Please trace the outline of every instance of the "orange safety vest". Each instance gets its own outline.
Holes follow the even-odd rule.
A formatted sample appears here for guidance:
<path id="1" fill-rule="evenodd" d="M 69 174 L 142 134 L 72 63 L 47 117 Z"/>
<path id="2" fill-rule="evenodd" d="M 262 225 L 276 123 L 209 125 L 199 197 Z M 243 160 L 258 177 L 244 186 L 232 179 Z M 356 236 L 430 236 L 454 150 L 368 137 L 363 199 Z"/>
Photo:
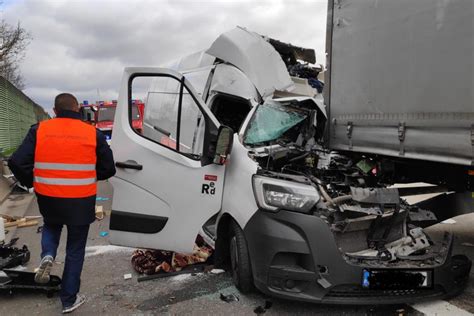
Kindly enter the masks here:
<path id="1" fill-rule="evenodd" d="M 96 195 L 97 190 L 96 169 L 96 128 L 83 122 L 78 119 L 66 118 L 56 118 L 51 120 L 40 122 L 37 130 L 34 163 L 34 179 L 33 183 L 35 191 L 42 195 L 61 198 L 80 198 Z"/>

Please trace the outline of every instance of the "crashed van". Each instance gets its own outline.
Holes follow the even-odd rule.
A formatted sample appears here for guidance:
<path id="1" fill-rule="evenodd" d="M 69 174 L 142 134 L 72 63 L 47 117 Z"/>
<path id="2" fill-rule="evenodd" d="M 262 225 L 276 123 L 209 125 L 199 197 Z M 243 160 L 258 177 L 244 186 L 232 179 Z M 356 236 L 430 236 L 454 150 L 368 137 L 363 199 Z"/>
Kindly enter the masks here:
<path id="1" fill-rule="evenodd" d="M 373 304 L 391 304 L 455 295 L 466 285 L 471 265 L 466 257 L 452 254 L 453 235 L 430 236 L 423 228 L 437 222 L 437 216 L 431 211 L 405 202 L 398 188 L 389 187 L 386 172 L 375 158 L 361 153 L 354 154 L 331 150 L 325 140 L 330 118 L 321 94 L 320 69 L 309 65 L 315 63 L 314 51 L 286 44 L 239 27 L 219 36 L 207 50 L 185 57 L 165 68 L 126 67 L 122 80 L 111 146 L 116 159 L 117 173 L 112 180 L 114 193 L 110 223 L 110 241 L 117 245 L 168 250 L 187 253 L 191 252 L 197 235 L 203 236 L 215 249 L 215 265 L 228 267 L 238 290 L 248 292 L 255 288 L 275 297 L 322 303 Z M 133 129 L 131 108 L 133 99 L 145 100 L 143 130 Z"/>

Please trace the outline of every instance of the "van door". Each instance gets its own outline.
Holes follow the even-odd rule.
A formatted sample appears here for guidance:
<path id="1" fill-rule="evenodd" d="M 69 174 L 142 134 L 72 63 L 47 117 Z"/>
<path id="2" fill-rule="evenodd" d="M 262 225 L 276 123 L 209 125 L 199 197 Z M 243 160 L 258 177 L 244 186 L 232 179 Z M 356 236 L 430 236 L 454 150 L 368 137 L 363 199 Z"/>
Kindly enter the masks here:
<path id="1" fill-rule="evenodd" d="M 192 251 L 197 234 L 204 223 L 221 209 L 225 167 L 212 162 L 218 133 L 219 123 L 183 75 L 169 69 L 151 68 L 126 68 L 122 80 L 114 126 L 112 148 L 117 168 L 117 175 L 111 179 L 114 190 L 110 227 L 110 240 L 113 244 L 136 247 L 168 250 L 188 253 Z M 142 100 L 144 104 L 143 130 L 135 130 L 132 125 L 131 112 L 132 100 Z"/>

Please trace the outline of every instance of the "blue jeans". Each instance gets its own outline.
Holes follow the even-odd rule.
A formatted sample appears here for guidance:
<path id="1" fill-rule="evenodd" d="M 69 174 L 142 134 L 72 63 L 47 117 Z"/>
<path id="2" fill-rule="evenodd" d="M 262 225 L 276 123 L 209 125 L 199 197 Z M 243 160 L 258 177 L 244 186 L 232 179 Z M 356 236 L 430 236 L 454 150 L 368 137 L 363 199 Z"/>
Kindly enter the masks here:
<path id="1" fill-rule="evenodd" d="M 76 295 L 79 291 L 80 287 L 80 278 L 83 266 L 85 252 L 85 248 L 89 229 L 89 225 L 76 226 L 72 225 L 66 225 L 68 234 L 67 234 L 66 257 L 62 279 L 60 297 L 63 307 L 69 307 L 76 301 Z M 63 225 L 57 224 L 49 224 L 45 223 L 43 227 L 41 244 L 42 248 L 41 258 L 50 255 L 55 259 Z"/>

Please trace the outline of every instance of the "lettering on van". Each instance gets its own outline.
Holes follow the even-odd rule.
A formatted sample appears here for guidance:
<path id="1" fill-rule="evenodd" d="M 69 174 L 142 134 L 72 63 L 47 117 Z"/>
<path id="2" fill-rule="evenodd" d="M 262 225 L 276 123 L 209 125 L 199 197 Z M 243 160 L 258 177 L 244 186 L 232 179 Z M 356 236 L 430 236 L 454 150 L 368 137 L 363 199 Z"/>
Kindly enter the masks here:
<path id="1" fill-rule="evenodd" d="M 204 178 L 205 181 L 210 181 L 207 183 L 203 183 L 202 185 L 202 189 L 201 193 L 203 194 L 214 195 L 215 193 L 215 181 L 217 181 L 217 176 L 215 175 L 205 175 Z"/>

